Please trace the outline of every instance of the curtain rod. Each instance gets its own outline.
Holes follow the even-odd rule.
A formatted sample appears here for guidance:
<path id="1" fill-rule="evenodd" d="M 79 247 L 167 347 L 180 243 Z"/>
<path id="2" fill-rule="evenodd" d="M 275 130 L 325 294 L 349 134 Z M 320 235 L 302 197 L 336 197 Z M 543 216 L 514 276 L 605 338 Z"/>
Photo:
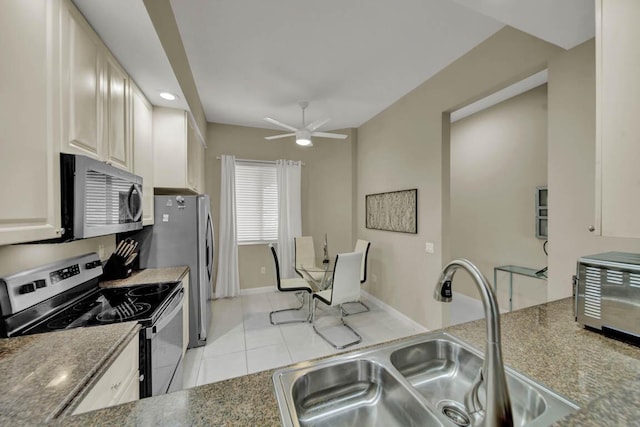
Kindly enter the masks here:
<path id="1" fill-rule="evenodd" d="M 245 162 L 261 163 L 268 164 L 276 164 L 276 161 L 262 160 L 242 159 L 236 158 L 236 161 Z M 301 162 L 302 167 L 307 165 L 303 162 Z M 217 160 L 221 160 L 221 157 L 219 156 L 216 157 Z"/>

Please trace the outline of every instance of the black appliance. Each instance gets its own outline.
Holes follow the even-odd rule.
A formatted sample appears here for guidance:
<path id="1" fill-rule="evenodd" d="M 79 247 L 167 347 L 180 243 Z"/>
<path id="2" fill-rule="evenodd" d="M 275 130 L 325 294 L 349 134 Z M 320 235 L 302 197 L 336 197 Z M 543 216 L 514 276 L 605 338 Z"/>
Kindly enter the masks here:
<path id="1" fill-rule="evenodd" d="M 184 291 L 180 282 L 172 282 L 112 288 L 98 288 L 98 281 L 102 271 L 102 265 L 97 254 L 93 253 L 58 262 L 0 279 L 0 309 L 2 317 L 0 333 L 3 337 L 18 336 L 131 321 L 140 322 L 140 398 L 162 394 L 182 388 L 183 306 Z"/>

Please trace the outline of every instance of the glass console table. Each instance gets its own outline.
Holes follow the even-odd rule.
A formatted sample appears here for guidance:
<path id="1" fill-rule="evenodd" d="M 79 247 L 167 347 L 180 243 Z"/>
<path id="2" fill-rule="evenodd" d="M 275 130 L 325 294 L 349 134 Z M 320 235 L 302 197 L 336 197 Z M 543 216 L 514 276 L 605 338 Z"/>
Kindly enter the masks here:
<path id="1" fill-rule="evenodd" d="M 546 269 L 540 270 L 533 269 L 525 267 L 513 265 L 507 265 L 503 266 L 494 267 L 494 290 L 497 295 L 497 272 L 500 271 L 509 272 L 509 311 L 512 311 L 513 301 L 513 276 L 514 274 L 538 279 L 543 280 L 547 279 Z"/>

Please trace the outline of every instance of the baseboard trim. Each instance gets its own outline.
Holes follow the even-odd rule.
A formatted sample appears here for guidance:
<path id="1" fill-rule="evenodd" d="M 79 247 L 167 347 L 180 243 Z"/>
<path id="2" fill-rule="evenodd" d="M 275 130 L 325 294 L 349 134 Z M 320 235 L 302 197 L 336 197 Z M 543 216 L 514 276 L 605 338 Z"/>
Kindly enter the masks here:
<path id="1" fill-rule="evenodd" d="M 367 292 L 368 291 L 361 290 L 361 294 L 363 294 L 368 302 L 369 302 L 388 312 L 389 312 L 405 321 L 422 332 L 428 332 L 429 330 L 422 325 L 407 316 L 393 307 L 389 305 Z"/>
<path id="2" fill-rule="evenodd" d="M 260 294 L 264 293 L 273 292 L 276 290 L 276 286 L 266 286 L 264 287 L 253 288 L 245 289 L 241 289 L 240 291 L 240 296 L 247 295 Z"/>

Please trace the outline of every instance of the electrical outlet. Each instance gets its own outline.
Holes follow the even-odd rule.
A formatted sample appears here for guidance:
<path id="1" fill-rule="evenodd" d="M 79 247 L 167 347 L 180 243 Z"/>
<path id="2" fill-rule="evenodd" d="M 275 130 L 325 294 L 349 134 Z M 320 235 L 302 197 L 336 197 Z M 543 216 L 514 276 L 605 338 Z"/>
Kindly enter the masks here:
<path id="1" fill-rule="evenodd" d="M 435 251 L 434 243 L 430 242 L 426 242 L 425 245 L 425 252 L 428 253 L 433 254 Z"/>
<path id="2" fill-rule="evenodd" d="M 104 245 L 100 244 L 98 247 L 98 254 L 100 259 L 103 260 L 105 257 L 105 249 Z"/>
<path id="3" fill-rule="evenodd" d="M 262 266 L 260 270 L 261 274 L 265 274 L 266 272 L 266 267 Z"/>

